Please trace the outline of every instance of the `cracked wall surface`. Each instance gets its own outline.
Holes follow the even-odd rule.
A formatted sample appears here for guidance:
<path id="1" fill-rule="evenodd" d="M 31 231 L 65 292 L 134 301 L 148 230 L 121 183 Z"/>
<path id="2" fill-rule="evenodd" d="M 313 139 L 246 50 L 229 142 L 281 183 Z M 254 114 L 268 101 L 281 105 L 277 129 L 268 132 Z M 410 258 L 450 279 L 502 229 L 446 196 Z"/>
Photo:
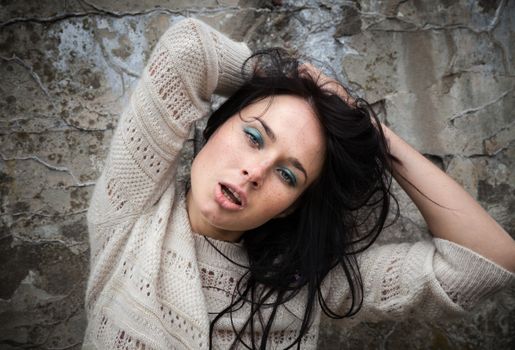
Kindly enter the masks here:
<path id="1" fill-rule="evenodd" d="M 239 40 L 246 40 L 253 49 L 277 45 L 289 47 L 328 65 L 359 95 L 371 102 L 387 124 L 457 180 L 511 233 L 515 233 L 515 0 L 383 0 L 300 0 L 116 1 L 112 0 L 18 1 L 0 0 L 0 219 L 0 349 L 79 349 L 85 327 L 85 316 L 82 303 L 87 276 L 89 253 L 85 213 L 97 177 L 101 171 L 117 120 L 155 42 L 168 26 L 184 17 L 197 17 Z M 488 299 L 468 316 L 455 321 L 394 320 L 342 328 L 337 321 L 325 319 L 321 328 L 320 349 L 515 349 L 515 295 L 512 288 Z M 401 208 L 401 218 L 379 239 L 383 242 L 414 241 L 428 236 L 423 220 L 405 194 L 396 188 Z"/>

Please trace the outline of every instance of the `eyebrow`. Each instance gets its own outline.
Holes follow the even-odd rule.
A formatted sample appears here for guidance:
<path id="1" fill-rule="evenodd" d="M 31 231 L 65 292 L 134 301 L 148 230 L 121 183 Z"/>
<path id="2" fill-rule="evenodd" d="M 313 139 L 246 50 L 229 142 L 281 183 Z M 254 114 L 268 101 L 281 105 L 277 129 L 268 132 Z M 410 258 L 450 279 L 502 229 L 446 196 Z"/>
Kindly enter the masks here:
<path id="1" fill-rule="evenodd" d="M 303 173 L 306 180 L 307 182 L 308 177 L 306 172 L 304 168 L 300 162 L 295 158 L 290 157 L 288 160 L 292 165 Z"/>
<path id="2" fill-rule="evenodd" d="M 270 127 L 263 121 L 259 118 L 257 118 L 257 122 L 258 120 L 261 124 L 266 133 L 271 140 L 275 142 L 276 141 L 276 137 L 274 133 Z"/>
<path id="3" fill-rule="evenodd" d="M 307 173 L 305 169 L 297 158 L 291 157 L 290 156 L 287 160 L 296 168 L 303 173 L 303 174 L 304 175 L 306 182 L 308 178 Z M 262 120 L 259 118 L 255 119 L 260 123 L 268 136 L 271 140 L 275 142 L 276 140 L 276 136 L 272 129 Z"/>

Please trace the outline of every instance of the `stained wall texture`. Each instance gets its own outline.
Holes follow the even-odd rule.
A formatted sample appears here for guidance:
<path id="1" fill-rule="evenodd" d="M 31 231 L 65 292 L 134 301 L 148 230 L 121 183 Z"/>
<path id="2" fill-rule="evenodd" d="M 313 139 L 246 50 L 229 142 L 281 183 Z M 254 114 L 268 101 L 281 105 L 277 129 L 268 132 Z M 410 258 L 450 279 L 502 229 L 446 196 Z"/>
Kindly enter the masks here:
<path id="1" fill-rule="evenodd" d="M 515 227 L 515 92 L 515 0 L 383 0 L 300 0 L 216 0 L 200 1 L 116 0 L 18 1 L 0 0 L 0 251 L 0 349 L 79 349 L 85 326 L 83 302 L 89 255 L 85 214 L 93 187 L 104 162 L 116 122 L 155 42 L 168 26 L 184 17 L 197 17 L 254 48 L 278 45 L 294 49 L 329 65 L 360 95 L 371 101 L 386 123 L 456 179 L 513 235 Z M 456 321 L 393 320 L 376 324 L 366 323 L 345 330 L 335 321 L 325 320 L 321 328 L 320 349 L 515 349 L 515 295 L 513 287 L 491 298 L 468 316 Z M 384 242 L 416 241 L 428 235 L 420 214 L 398 189 L 402 216 L 380 239 Z"/>

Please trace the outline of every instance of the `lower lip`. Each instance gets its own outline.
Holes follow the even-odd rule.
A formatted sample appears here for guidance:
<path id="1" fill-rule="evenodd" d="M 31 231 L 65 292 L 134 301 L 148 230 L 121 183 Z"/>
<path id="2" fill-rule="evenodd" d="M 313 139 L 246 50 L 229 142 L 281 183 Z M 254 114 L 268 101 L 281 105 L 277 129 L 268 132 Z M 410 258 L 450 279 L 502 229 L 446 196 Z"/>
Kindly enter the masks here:
<path id="1" fill-rule="evenodd" d="M 233 211 L 242 210 L 244 206 L 241 206 L 229 200 L 223 193 L 221 184 L 216 185 L 215 196 L 215 200 L 222 208 Z"/>

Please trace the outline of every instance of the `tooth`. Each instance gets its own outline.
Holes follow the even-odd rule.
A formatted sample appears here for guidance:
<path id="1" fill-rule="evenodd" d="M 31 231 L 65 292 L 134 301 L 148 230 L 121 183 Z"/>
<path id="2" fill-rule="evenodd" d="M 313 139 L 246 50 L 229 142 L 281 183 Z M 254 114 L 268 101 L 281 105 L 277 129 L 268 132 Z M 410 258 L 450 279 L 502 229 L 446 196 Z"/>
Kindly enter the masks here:
<path id="1" fill-rule="evenodd" d="M 231 196 L 233 193 L 230 189 L 225 186 L 221 189 L 223 190 L 222 192 L 225 197 L 229 200 L 234 203 L 235 201 L 233 197 Z"/>
<path id="2" fill-rule="evenodd" d="M 237 193 L 230 188 L 224 185 L 222 185 L 222 192 L 225 197 L 233 203 L 238 204 L 236 205 L 242 206 L 242 202 L 241 198 L 238 193 Z"/>

